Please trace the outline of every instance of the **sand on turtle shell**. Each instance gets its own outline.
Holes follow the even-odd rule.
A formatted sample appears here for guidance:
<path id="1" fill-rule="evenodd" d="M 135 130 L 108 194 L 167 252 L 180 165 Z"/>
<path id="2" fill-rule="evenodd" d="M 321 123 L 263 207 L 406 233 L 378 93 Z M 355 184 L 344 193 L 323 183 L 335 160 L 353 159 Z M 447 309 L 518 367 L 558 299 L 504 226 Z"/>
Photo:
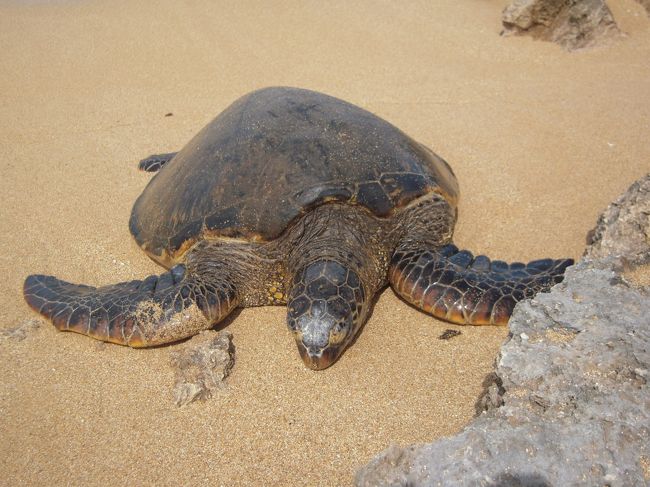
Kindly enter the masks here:
<path id="1" fill-rule="evenodd" d="M 210 119 L 243 93 L 267 85 L 290 85 L 323 91 L 357 104 L 384 117 L 450 161 L 462 188 L 456 244 L 499 259 L 514 260 L 581 255 L 587 233 L 604 207 L 650 168 L 648 129 L 650 125 L 650 21 L 634 0 L 610 0 L 614 16 L 628 36 L 602 48 L 569 54 L 552 43 L 499 36 L 502 1 L 319 2 L 88 2 L 72 1 L 5 1 L 0 4 L 0 101 L 0 186 L 2 195 L 0 261 L 2 267 L 0 327 L 16 330 L 33 317 L 21 297 L 22 281 L 28 273 L 48 273 L 73 282 L 102 285 L 161 272 L 130 239 L 127 226 L 131 205 L 152 175 L 135 170 L 140 157 L 177 150 Z M 452 326 L 418 312 L 385 290 L 357 342 L 334 367 L 320 373 L 305 369 L 285 324 L 284 307 L 245 309 L 228 321 L 238 357 L 227 386 L 209 400 L 178 409 L 171 394 L 175 374 L 169 364 L 170 347 L 138 350 L 97 342 L 77 334 L 57 332 L 51 325 L 24 326 L 25 334 L 7 333 L 0 340 L 0 481 L 4 485 L 347 485 L 358 467 L 387 445 L 425 442 L 457 432 L 474 416 L 474 404 L 506 332 L 505 328 Z M 463 332 L 451 341 L 437 339 L 448 328 Z"/>

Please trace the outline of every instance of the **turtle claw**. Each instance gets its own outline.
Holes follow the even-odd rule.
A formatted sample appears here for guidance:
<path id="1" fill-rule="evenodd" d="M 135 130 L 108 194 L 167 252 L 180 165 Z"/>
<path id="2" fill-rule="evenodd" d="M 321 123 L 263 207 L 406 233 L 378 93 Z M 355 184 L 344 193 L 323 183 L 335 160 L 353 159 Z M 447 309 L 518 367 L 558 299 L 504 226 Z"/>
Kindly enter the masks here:
<path id="1" fill-rule="evenodd" d="M 138 167 L 139 170 L 147 172 L 156 172 L 160 169 L 172 159 L 178 153 L 166 153 L 164 154 L 160 154 L 152 155 L 140 161 Z"/>

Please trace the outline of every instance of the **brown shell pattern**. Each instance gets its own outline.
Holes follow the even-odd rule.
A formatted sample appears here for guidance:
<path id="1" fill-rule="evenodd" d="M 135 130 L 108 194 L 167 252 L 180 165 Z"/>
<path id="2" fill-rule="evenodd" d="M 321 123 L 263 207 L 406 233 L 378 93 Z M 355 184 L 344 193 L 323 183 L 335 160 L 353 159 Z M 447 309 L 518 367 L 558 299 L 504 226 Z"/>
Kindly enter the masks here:
<path id="1" fill-rule="evenodd" d="M 361 205 L 379 217 L 389 217 L 412 200 L 430 192 L 440 193 L 455 206 L 458 193 L 457 183 L 452 171 L 445 161 L 389 123 L 367 111 L 331 96 L 297 88 L 266 88 L 249 94 L 236 101 L 203 129 L 167 164 L 153 178 L 135 203 L 130 220 L 130 230 L 141 247 L 159 261 L 168 263 L 177 259 L 192 244 L 208 235 L 263 241 L 277 238 L 296 218 L 318 205 L 332 201 Z"/>

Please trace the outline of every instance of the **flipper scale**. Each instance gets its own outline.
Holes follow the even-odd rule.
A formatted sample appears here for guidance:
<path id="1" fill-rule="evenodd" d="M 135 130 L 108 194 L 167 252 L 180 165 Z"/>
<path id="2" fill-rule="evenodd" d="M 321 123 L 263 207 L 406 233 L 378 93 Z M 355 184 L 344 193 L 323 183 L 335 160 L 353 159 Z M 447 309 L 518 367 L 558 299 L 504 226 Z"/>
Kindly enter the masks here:
<path id="1" fill-rule="evenodd" d="M 400 296 L 410 303 L 439 318 L 459 324 L 506 324 L 517 302 L 548 290 L 562 280 L 565 269 L 574 263 L 572 259 L 545 259 L 532 261 L 527 264 L 516 262 L 509 265 L 501 261 L 492 262 L 485 256 L 472 257 L 469 251 L 460 251 L 454 246 L 448 245 L 436 250 L 425 248 L 417 249 L 415 254 L 399 249 L 393 256 L 389 273 L 391 285 Z M 405 255 L 411 256 L 407 263 L 403 259 Z"/>
<path id="2" fill-rule="evenodd" d="M 186 275 L 184 266 L 180 265 L 159 276 L 150 276 L 144 280 L 136 280 L 97 288 L 89 286 L 73 284 L 51 276 L 39 275 L 29 275 L 25 281 L 23 289 L 25 299 L 31 308 L 52 322 L 56 328 L 62 331 L 72 331 L 84 334 L 100 340 L 136 347 L 146 347 L 175 341 L 192 335 L 207 328 L 227 315 L 237 302 L 233 288 L 227 285 L 222 289 L 204 285 L 196 275 Z"/>

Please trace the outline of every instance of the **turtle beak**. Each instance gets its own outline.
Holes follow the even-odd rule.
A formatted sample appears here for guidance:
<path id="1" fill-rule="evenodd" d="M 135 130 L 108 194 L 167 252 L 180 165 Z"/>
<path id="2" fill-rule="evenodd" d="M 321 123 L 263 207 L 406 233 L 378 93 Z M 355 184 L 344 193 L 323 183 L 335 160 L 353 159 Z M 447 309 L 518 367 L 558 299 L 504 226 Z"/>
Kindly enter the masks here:
<path id="1" fill-rule="evenodd" d="M 314 349 L 308 348 L 303 344 L 301 340 L 297 340 L 297 344 L 300 355 L 303 361 L 307 367 L 313 370 L 322 370 L 332 365 L 338 357 L 340 353 L 339 347 L 333 346 L 328 346 L 322 349 Z"/>

